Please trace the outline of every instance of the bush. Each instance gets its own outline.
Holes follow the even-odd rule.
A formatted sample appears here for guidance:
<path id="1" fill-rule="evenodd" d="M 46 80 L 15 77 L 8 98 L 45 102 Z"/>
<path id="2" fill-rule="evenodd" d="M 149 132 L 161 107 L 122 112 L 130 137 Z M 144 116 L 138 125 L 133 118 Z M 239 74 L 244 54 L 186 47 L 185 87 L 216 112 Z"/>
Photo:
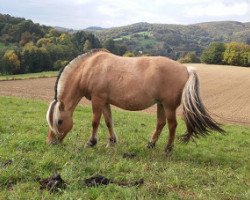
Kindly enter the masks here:
<path id="1" fill-rule="evenodd" d="M 250 66 L 250 45 L 245 45 L 247 44 L 233 42 L 226 45 L 226 49 L 224 53 L 223 63 L 224 61 L 225 63 L 226 64 L 230 65 L 243 66 Z"/>
<path id="2" fill-rule="evenodd" d="M 201 61 L 202 63 L 213 64 L 222 64 L 223 58 L 223 53 L 225 50 L 225 45 L 224 43 L 214 42 L 215 43 L 211 43 L 208 48 L 204 50 L 201 56 Z"/>
<path id="3" fill-rule="evenodd" d="M 193 53 L 190 52 L 188 53 L 183 57 L 178 60 L 180 63 L 199 63 L 200 61 L 200 59 Z"/>
<path id="4" fill-rule="evenodd" d="M 57 61 L 53 63 L 53 70 L 57 70 L 57 71 L 66 66 L 69 62 L 70 61 L 64 60 L 57 60 Z"/>
<path id="5" fill-rule="evenodd" d="M 1 63 L 2 65 L 1 70 L 2 72 L 0 73 L 7 74 L 15 74 L 19 72 L 20 70 L 20 61 L 17 55 L 14 50 L 7 50 L 3 56 L 2 63 Z"/>
<path id="6" fill-rule="evenodd" d="M 126 53 L 122 56 L 129 57 L 134 57 L 136 55 L 132 52 L 130 51 L 126 51 L 128 52 L 124 52 Z"/>

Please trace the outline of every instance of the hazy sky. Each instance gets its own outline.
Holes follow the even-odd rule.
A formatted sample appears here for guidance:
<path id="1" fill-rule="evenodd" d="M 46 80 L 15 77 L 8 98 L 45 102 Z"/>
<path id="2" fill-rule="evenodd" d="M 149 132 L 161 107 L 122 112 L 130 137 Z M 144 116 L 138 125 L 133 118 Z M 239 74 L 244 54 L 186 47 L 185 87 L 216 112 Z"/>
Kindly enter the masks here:
<path id="1" fill-rule="evenodd" d="M 245 22 L 250 22 L 250 0 L 165 0 L 83 0 L 0 0 L 0 13 L 26 18 L 38 23 L 53 26 L 59 26 L 76 29 L 80 29 L 92 26 L 110 27 L 119 26 L 140 22 L 176 24 L 191 24 L 199 22 L 230 20 Z"/>

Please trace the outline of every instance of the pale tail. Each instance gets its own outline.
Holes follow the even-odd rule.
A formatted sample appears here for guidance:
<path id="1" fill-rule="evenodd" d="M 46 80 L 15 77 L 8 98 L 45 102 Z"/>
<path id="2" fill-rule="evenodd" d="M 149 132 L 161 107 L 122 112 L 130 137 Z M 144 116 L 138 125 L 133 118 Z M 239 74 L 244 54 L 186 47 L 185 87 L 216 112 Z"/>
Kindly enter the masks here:
<path id="1" fill-rule="evenodd" d="M 199 80 L 197 74 L 194 69 L 188 68 L 189 76 L 189 78 L 184 88 L 182 96 L 183 112 L 183 116 L 186 123 L 187 128 L 187 132 L 180 138 L 184 142 L 188 142 L 191 138 L 195 137 L 204 136 L 208 134 L 212 131 L 217 131 L 223 133 L 224 131 L 214 119 L 210 116 L 203 103 L 200 96 L 199 84 Z"/>

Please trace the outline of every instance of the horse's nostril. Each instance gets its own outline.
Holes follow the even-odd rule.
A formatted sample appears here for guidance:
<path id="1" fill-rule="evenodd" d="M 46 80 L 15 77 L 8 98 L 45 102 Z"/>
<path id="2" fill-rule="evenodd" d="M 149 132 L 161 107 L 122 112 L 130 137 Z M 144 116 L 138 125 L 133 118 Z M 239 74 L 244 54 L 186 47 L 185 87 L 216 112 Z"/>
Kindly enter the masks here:
<path id="1" fill-rule="evenodd" d="M 58 125 L 61 125 L 63 122 L 63 120 L 58 120 Z"/>

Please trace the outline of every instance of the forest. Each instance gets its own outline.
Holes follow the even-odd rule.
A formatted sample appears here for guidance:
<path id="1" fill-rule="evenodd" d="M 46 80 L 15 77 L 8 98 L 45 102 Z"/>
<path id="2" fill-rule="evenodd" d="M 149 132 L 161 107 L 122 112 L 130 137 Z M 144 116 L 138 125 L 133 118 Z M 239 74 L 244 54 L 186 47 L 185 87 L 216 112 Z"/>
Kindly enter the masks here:
<path id="1" fill-rule="evenodd" d="M 71 34 L 67 32 L 63 32 L 59 31 L 54 28 L 34 23 L 30 20 L 26 20 L 23 18 L 18 18 L 7 15 L 0 15 L 0 74 L 16 74 L 32 72 L 37 72 L 54 70 L 58 70 L 62 67 L 66 66 L 68 62 L 75 58 L 76 56 L 84 53 L 94 48 L 100 48 L 102 47 L 110 49 L 115 54 L 122 55 L 128 50 L 123 46 L 115 45 L 111 39 L 101 44 L 98 38 L 93 33 L 82 31 L 78 31 Z"/>
<path id="2" fill-rule="evenodd" d="M 214 22 L 191 25 L 175 25 L 159 24 L 139 23 L 131 25 L 106 29 L 93 27 L 77 31 L 70 29 L 55 27 L 44 26 L 26 19 L 0 14 L 0 74 L 15 74 L 46 71 L 57 70 L 67 65 L 67 63 L 77 56 L 94 48 L 105 48 L 117 55 L 130 56 L 141 56 L 154 55 L 166 56 L 181 62 L 201 62 L 215 64 L 224 64 L 244 66 L 250 66 L 250 23 L 230 22 Z"/>

